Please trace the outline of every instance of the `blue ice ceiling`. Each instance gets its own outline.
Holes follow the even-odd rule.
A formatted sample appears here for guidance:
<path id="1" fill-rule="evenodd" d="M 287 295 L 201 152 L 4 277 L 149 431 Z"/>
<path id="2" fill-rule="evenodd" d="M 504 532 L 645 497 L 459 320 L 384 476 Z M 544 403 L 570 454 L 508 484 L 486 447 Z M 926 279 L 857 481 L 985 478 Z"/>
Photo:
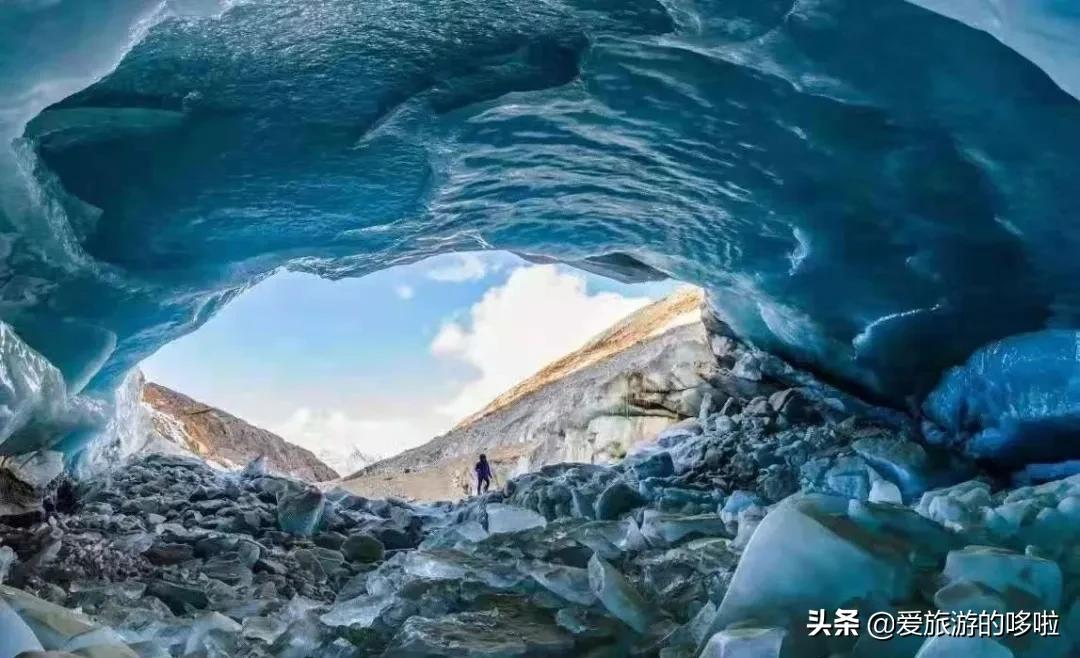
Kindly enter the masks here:
<path id="1" fill-rule="evenodd" d="M 945 9 L 1004 40 L 901 0 L 408 0 L 258 0 L 222 12 L 189 1 L 139 34 L 114 71 L 41 110 L 26 126 L 3 184 L 22 201 L 4 203 L 1 317 L 59 368 L 74 390 L 109 388 L 128 368 L 171 339 L 192 330 L 239 291 L 280 266 L 335 277 L 353 276 L 445 251 L 495 248 L 570 262 L 627 279 L 670 276 L 705 285 L 718 312 L 740 335 L 840 382 L 897 404 L 925 394 L 945 371 L 991 341 L 1051 327 L 1080 327 L 1080 104 L 1069 93 L 1069 42 L 1058 49 L 1021 28 L 1034 25 L 1048 34 L 1080 34 L 1080 19 L 1059 3 L 1009 4 L 1015 16 L 986 16 L 978 3 L 959 2 Z M 65 48 L 110 69 L 106 54 L 129 38 L 126 25 L 148 20 L 141 3 L 112 0 L 91 11 L 78 3 L 22 3 L 0 10 L 0 34 L 16 44 L 15 57 L 0 61 L 0 88 L 41 91 L 40 78 L 79 64 L 55 54 Z"/>

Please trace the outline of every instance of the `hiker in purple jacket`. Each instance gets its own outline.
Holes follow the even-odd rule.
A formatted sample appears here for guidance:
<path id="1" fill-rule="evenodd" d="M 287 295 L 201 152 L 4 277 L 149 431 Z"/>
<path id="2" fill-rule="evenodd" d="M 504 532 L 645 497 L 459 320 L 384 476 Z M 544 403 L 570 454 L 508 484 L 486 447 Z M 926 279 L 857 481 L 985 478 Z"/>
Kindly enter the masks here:
<path id="1" fill-rule="evenodd" d="M 477 478 L 477 494 L 479 495 L 487 492 L 490 486 L 492 475 L 490 466 L 485 454 L 481 454 L 478 461 L 475 466 Z"/>

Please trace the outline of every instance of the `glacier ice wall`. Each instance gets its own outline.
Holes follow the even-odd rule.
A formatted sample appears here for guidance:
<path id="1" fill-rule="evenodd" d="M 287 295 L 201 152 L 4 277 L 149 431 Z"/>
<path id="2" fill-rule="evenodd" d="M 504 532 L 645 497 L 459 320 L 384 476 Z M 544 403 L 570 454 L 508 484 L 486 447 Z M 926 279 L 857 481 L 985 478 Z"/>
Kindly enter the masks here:
<path id="1" fill-rule="evenodd" d="M 353 276 L 445 251 L 495 248 L 570 262 L 625 278 L 669 275 L 704 285 L 718 314 L 755 343 L 865 392 L 896 402 L 929 391 L 942 371 L 990 341 L 1046 328 L 1079 326 L 1080 198 L 1070 192 L 1080 170 L 1080 104 L 1068 93 L 1072 46 L 1048 36 L 1077 33 L 1077 17 L 1044 1 L 1004 17 L 978 2 L 919 1 L 998 36 L 899 0 L 555 0 L 543 3 L 479 0 L 271 0 L 236 3 L 107 1 L 86 4 L 21 1 L 0 8 L 0 34 L 16 47 L 0 61 L 0 87 L 16 100 L 0 106 L 0 127 L 20 137 L 0 161 L 2 283 L 0 317 L 61 370 L 72 392 L 114 389 L 130 367 L 168 341 L 194 329 L 242 289 L 282 266 L 332 277 Z"/>
<path id="2" fill-rule="evenodd" d="M 942 432 L 929 432 L 930 436 L 962 449 L 973 457 L 1004 464 L 1055 463 L 1080 456 L 1080 332 L 1073 330 L 1051 330 L 1007 338 L 980 349 L 964 364 L 950 370 L 923 405 L 927 415 Z"/>

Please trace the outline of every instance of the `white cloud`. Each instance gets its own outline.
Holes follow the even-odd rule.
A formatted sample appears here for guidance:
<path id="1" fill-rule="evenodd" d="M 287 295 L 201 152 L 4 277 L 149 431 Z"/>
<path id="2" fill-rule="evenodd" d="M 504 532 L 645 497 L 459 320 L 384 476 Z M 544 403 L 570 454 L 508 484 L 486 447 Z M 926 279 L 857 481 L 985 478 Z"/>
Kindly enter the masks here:
<path id="1" fill-rule="evenodd" d="M 426 272 L 426 277 L 439 282 L 458 283 L 483 279 L 491 270 L 487 261 L 479 253 L 463 253 L 456 254 L 453 262 L 435 267 Z"/>
<path id="2" fill-rule="evenodd" d="M 411 300 L 415 295 L 415 289 L 411 286 L 402 284 L 394 287 L 394 292 L 401 300 Z"/>
<path id="3" fill-rule="evenodd" d="M 631 298 L 608 292 L 589 295 L 584 276 L 562 272 L 554 264 L 516 268 L 504 285 L 492 288 L 471 309 L 465 322 L 445 322 L 429 348 L 435 356 L 463 361 L 478 370 L 478 376 L 464 385 L 455 398 L 437 409 L 458 419 L 477 411 L 497 396 L 554 360 L 577 348 L 621 318 L 650 302 L 649 298 Z"/>
<path id="4" fill-rule="evenodd" d="M 422 444 L 434 436 L 430 423 L 424 423 L 421 419 L 405 418 L 357 418 L 337 409 L 314 409 L 310 407 L 299 407 L 284 422 L 270 429 L 290 442 L 312 451 L 342 475 L 346 475 L 357 468 L 355 452 L 374 459 L 381 459 Z"/>

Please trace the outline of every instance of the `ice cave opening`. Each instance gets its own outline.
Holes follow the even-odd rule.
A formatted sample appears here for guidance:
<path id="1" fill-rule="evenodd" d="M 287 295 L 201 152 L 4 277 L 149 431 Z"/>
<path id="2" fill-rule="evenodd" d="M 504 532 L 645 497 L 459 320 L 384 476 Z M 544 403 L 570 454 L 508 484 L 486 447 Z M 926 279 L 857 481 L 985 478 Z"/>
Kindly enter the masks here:
<path id="1" fill-rule="evenodd" d="M 305 273 L 278 272 L 245 291 L 199 329 L 163 347 L 138 365 L 147 386 L 141 395 L 153 418 L 150 429 L 164 440 L 217 462 L 241 466 L 258 452 L 260 437 L 240 429 L 225 436 L 196 418 L 209 412 L 208 422 L 265 429 L 310 452 L 343 477 L 444 434 L 547 367 L 577 351 L 653 303 L 674 293 L 678 297 L 627 328 L 616 346 L 596 345 L 580 357 L 581 365 L 615 354 L 668 329 L 700 318 L 700 292 L 667 280 L 628 285 L 561 264 L 530 262 L 507 252 L 488 251 L 450 254 L 335 282 Z M 302 470 L 297 473 L 316 481 L 332 478 Z"/>
<path id="2" fill-rule="evenodd" d="M 1061 658 L 1080 652 L 1080 194 L 1080 18 L 1073 3 L 963 0 L 375 0 L 104 0 L 99 2 L 0 1 L 0 604 L 0 658 L 69 651 L 81 656 L 550 656 L 681 658 L 876 656 L 887 650 L 863 637 L 807 634 L 829 614 L 1061 614 L 1062 632 L 1022 637 L 960 637 L 934 629 L 887 645 L 899 657 Z M 651 444 L 603 463 L 565 454 L 459 500 L 424 503 L 331 488 L 272 473 L 263 459 L 226 472 L 185 456 L 122 459 L 139 439 L 137 364 L 212 320 L 250 288 L 278 273 L 356 280 L 431 257 L 478 250 L 512 252 L 541 267 L 571 267 L 627 282 L 682 280 L 705 290 L 702 344 L 711 357 L 708 396 L 672 368 L 659 403 L 650 388 L 638 408 L 679 418 Z M 641 423 L 626 403 L 595 426 Z M 589 444 L 557 431 L 545 449 Z"/>

